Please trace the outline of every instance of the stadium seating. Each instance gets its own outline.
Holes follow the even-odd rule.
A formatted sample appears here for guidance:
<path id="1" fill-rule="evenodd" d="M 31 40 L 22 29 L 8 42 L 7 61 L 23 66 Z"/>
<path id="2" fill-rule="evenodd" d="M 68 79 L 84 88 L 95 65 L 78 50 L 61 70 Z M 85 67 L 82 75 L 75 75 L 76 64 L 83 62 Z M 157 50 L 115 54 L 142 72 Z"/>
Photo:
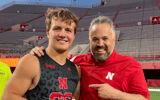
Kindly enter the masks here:
<path id="1" fill-rule="evenodd" d="M 2 27 L 6 30 L 13 26 L 17 24 L 21 24 L 31 20 L 40 16 L 42 15 L 40 14 L 30 14 L 20 13 L 22 14 L 18 13 L 0 13 L 0 19 L 2 19 L 4 20 L 0 20 L 0 27 Z"/>
<path id="2" fill-rule="evenodd" d="M 88 8 L 64 7 L 72 11 L 74 13 L 80 18 L 78 26 L 78 31 L 75 39 L 70 49 L 70 50 L 75 46 L 78 44 L 84 44 L 89 43 L 88 36 L 88 30 L 91 20 L 95 18 L 96 17 L 101 15 L 110 17 L 112 20 L 115 19 L 114 24 L 115 22 L 116 30 L 120 31 L 120 34 L 118 39 L 117 39 L 115 48 L 119 53 L 124 52 L 150 52 L 159 51 L 160 49 L 158 45 L 160 42 L 160 38 L 159 29 L 160 25 L 151 25 L 150 22 L 150 17 L 155 16 L 159 16 L 160 14 L 159 8 L 157 4 L 157 0 L 144 0 L 146 1 L 142 1 L 126 4 L 121 4 L 122 8 L 119 13 L 117 13 L 119 9 L 120 5 L 109 6 L 105 6 L 93 7 L 92 9 Z M 22 41 L 27 38 L 34 36 L 45 36 L 46 27 L 45 22 L 45 15 L 47 8 L 51 8 L 55 9 L 59 7 L 54 6 L 32 5 L 16 4 L 14 5 L 9 7 L 1 11 L 0 12 L 0 19 L 4 19 L 0 21 L 0 25 L 3 29 L 4 30 L 0 30 L 0 37 L 5 37 L 1 39 L 0 40 L 0 44 L 1 42 L 0 48 L 12 47 L 14 45 L 22 45 L 23 43 Z M 12 31 L 6 32 L 13 26 L 17 24 L 27 24 L 32 26 L 28 29 L 23 32 L 16 32 Z M 47 42 L 45 42 L 40 45 L 44 45 L 46 48 L 47 46 Z M 21 49 L 24 49 L 24 47 L 21 47 Z M 89 13 L 86 15 L 87 11 Z M 14 49 L 16 48 L 12 48 L 10 49 Z"/>

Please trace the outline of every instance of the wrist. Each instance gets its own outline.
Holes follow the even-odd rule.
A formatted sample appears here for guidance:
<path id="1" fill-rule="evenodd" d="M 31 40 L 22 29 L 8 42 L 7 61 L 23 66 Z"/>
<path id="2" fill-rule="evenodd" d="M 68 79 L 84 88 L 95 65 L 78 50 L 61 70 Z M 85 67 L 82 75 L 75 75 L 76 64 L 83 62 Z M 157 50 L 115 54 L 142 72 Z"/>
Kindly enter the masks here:
<path id="1" fill-rule="evenodd" d="M 115 100 L 124 100 L 121 98 L 124 98 L 125 94 L 126 93 L 119 90 L 115 89 L 115 94 L 113 98 Z"/>

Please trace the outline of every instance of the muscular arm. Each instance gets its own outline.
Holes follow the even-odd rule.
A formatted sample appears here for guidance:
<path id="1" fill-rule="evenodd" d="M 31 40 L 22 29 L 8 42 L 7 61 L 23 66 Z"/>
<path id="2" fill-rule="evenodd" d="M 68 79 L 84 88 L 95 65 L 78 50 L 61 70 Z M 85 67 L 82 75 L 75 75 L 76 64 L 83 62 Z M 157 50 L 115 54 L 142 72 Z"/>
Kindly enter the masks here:
<path id="1" fill-rule="evenodd" d="M 36 66 L 40 66 L 39 65 L 38 59 L 34 56 L 30 55 L 32 54 L 27 54 L 29 55 L 24 56 L 19 62 L 13 74 L 8 81 L 5 88 L 2 98 L 2 100 L 26 100 L 26 99 L 22 97 L 25 93 L 28 89 L 29 90 L 32 84 L 33 79 L 34 79 L 38 72 L 38 67 L 34 67 Z"/>
<path id="2" fill-rule="evenodd" d="M 73 95 L 76 100 L 79 100 L 80 92 L 80 83 L 81 75 L 81 71 L 79 67 L 79 66 L 76 65 L 76 67 L 78 71 L 79 76 L 79 80 L 75 91 Z"/>

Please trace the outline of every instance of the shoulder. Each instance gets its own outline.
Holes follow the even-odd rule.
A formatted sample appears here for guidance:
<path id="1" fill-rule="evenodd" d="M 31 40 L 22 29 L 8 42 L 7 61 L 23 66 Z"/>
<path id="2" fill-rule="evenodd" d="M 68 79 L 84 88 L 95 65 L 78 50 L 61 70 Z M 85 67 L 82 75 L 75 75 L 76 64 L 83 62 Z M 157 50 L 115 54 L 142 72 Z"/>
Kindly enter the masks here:
<path id="1" fill-rule="evenodd" d="M 6 71 L 10 70 L 10 67 L 6 64 L 0 61 L 0 70 L 2 70 Z"/>
<path id="2" fill-rule="evenodd" d="M 69 62 L 71 66 L 72 65 L 71 69 L 76 70 L 78 72 L 79 76 L 80 79 L 81 77 L 81 71 L 80 67 L 72 62 L 73 61 L 67 60 L 68 62 L 68 64 Z"/>
<path id="3" fill-rule="evenodd" d="M 38 70 L 40 65 L 38 60 L 36 56 L 29 54 L 26 55 L 20 59 L 20 60 L 17 65 L 15 72 L 19 74 L 23 74 L 22 75 L 26 73 L 27 75 L 28 73 L 32 76 L 35 76 Z"/>
<path id="4" fill-rule="evenodd" d="M 129 64 L 130 67 L 128 68 L 137 68 L 135 69 L 140 68 L 141 68 L 141 66 L 139 62 L 135 59 L 131 57 L 127 56 L 125 56 L 125 58 Z"/>
<path id="5" fill-rule="evenodd" d="M 125 73 L 124 72 L 124 77 L 127 76 L 125 77 L 129 77 L 139 73 L 142 73 L 143 72 L 142 68 L 140 64 L 137 60 L 133 58 L 128 56 L 124 56 L 123 60 L 124 64 L 125 66 L 126 64 L 126 67 L 124 71 Z"/>
<path id="6" fill-rule="evenodd" d="M 0 66 L 3 66 L 8 67 L 8 65 L 0 61 Z"/>
<path id="7" fill-rule="evenodd" d="M 33 55 L 29 54 L 26 55 L 20 59 L 20 62 L 19 60 L 18 65 L 22 64 L 26 66 L 27 64 L 27 66 L 30 65 L 34 64 L 34 65 L 38 63 L 39 62 L 37 57 Z"/>
<path id="8" fill-rule="evenodd" d="M 124 72 L 127 74 L 131 74 L 132 72 L 132 74 L 138 71 L 141 71 L 142 69 L 140 63 L 135 59 L 129 56 L 125 55 L 116 54 L 116 58 L 115 56 L 116 62 L 115 60 L 116 64 L 117 64 L 121 66 L 121 68 L 123 71 Z"/>
<path id="9" fill-rule="evenodd" d="M 126 65 L 129 66 L 133 66 L 136 65 L 134 66 L 140 65 L 138 61 L 135 59 L 131 57 L 130 56 L 117 54 L 116 57 L 117 61 L 122 62 Z"/>
<path id="10" fill-rule="evenodd" d="M 79 71 L 79 67 L 74 63 L 71 61 L 67 59 L 67 62 L 71 68 Z"/>

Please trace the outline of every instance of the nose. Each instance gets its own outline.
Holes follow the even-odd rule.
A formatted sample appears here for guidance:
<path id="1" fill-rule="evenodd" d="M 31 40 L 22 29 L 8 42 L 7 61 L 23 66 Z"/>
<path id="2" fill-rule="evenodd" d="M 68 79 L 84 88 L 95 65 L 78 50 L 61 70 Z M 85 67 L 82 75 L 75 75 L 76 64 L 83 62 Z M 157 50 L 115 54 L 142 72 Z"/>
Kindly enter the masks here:
<path id="1" fill-rule="evenodd" d="M 97 46 L 103 46 L 104 44 L 103 40 L 101 39 L 99 39 Z"/>
<path id="2" fill-rule="evenodd" d="M 64 29 L 63 28 L 59 34 L 60 37 L 65 37 L 66 35 L 66 33 Z"/>

